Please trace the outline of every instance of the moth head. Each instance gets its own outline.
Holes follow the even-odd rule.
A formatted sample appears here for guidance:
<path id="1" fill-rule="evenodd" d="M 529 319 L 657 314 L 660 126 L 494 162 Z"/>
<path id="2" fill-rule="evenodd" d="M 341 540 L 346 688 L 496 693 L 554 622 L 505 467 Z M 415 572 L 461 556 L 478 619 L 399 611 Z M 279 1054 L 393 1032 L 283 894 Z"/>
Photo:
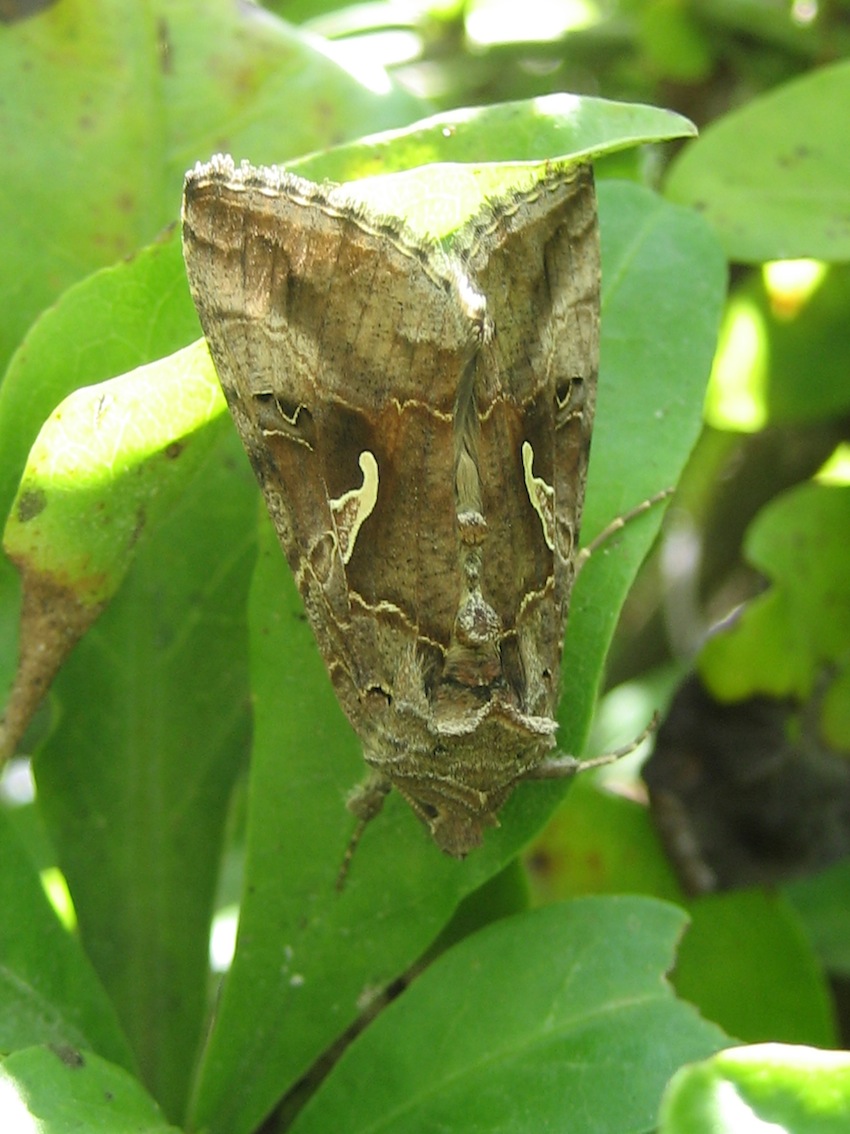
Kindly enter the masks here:
<path id="1" fill-rule="evenodd" d="M 465 801 L 449 797 L 439 790 L 441 785 L 417 785 L 412 790 L 406 785 L 402 786 L 396 785 L 415 813 L 429 829 L 434 841 L 443 852 L 457 858 L 461 859 L 481 844 L 485 828 L 499 826 L 495 808 L 491 807 L 485 793 L 471 793 L 478 798 Z"/>

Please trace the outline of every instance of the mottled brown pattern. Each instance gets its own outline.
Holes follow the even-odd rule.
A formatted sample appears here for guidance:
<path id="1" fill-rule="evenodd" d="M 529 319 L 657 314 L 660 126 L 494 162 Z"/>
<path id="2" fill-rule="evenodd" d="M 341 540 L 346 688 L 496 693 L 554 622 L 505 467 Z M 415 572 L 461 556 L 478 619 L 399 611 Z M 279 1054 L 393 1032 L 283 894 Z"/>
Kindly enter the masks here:
<path id="1" fill-rule="evenodd" d="M 371 215 L 337 188 L 317 186 L 276 169 L 254 169 L 220 157 L 188 174 L 184 202 L 184 251 L 193 295 L 234 420 L 251 459 L 341 703 L 362 741 L 371 776 L 349 802 L 363 822 L 375 815 L 390 787 L 400 790 L 446 852 L 461 856 L 476 845 L 517 783 L 551 769 L 563 634 L 572 583 L 594 409 L 598 354 L 599 258 L 593 174 L 587 165 L 552 171 L 529 189 L 489 204 L 458 233 L 448 253 L 413 236 L 400 221 Z"/>

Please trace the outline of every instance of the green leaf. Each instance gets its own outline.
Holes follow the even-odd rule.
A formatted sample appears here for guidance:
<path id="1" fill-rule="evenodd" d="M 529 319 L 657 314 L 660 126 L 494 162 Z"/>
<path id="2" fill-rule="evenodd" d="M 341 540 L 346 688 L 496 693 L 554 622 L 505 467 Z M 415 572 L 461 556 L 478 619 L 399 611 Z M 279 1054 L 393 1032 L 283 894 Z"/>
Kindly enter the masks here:
<path id="1" fill-rule="evenodd" d="M 467 163 L 470 176 L 483 178 L 484 194 L 498 192 L 505 179 L 505 167 L 528 166 L 531 172 L 548 162 L 567 158 L 588 160 L 648 142 L 695 135 L 697 129 L 683 116 L 657 107 L 568 94 L 554 94 L 538 98 L 445 112 L 398 130 L 390 130 L 329 151 L 316 152 L 288 165 L 307 178 L 325 178 L 340 182 L 406 171 L 431 163 Z M 443 194 L 457 191 L 458 185 L 451 182 Z M 516 185 L 517 170 L 509 175 Z"/>
<path id="2" fill-rule="evenodd" d="M 602 333 L 597 418 L 591 454 L 586 505 L 582 523 L 582 543 L 588 543 L 613 519 L 664 487 L 675 485 L 701 429 L 701 405 L 714 350 L 726 284 L 726 267 L 714 235 L 692 211 L 671 206 L 648 191 L 618 182 L 598 186 L 602 248 Z M 589 717 L 597 696 L 600 670 L 594 643 L 600 637 L 607 651 L 625 597 L 661 518 L 656 508 L 603 548 L 580 575 L 573 597 L 563 664 L 566 697 L 561 711 L 562 743 L 577 752 L 582 748 L 570 736 L 570 716 Z M 648 541 L 631 542 L 647 526 Z"/>
<path id="3" fill-rule="evenodd" d="M 850 861 L 846 860 L 812 877 L 795 881 L 784 888 L 784 893 L 800 918 L 823 964 L 831 972 L 850 978 L 850 906 L 846 900 L 850 889 Z"/>
<path id="4" fill-rule="evenodd" d="M 743 1131 L 770 1130 L 774 1134 L 844 1134 L 850 1124 L 850 1055 L 845 1052 L 823 1051 L 812 1048 L 765 1044 L 759 1046 L 728 1049 L 699 1064 L 681 1069 L 670 1083 L 662 1105 L 660 1134 L 739 1134 Z"/>
<path id="5" fill-rule="evenodd" d="M 822 422 L 845 415 L 850 407 L 850 390 L 845 379 L 850 367 L 850 344 L 845 333 L 850 307 L 850 270 L 845 266 L 824 267 L 823 275 L 812 289 L 800 295 L 791 288 L 783 294 L 766 279 L 781 265 L 771 265 L 768 269 L 748 274 L 735 290 L 727 307 L 706 406 L 707 419 L 719 429 L 732 430 L 770 424 Z"/>
<path id="6" fill-rule="evenodd" d="M 352 1133 L 404 1130 L 408 1134 L 435 1130 L 519 1132 L 568 1129 L 574 1134 L 603 1130 L 652 1131 L 661 1092 L 672 1071 L 698 1052 L 714 1051 L 726 1041 L 722 1033 L 673 997 L 663 978 L 685 918 L 678 910 L 646 898 L 581 899 L 500 921 L 467 939 L 435 962 L 350 1047 L 290 1129 L 297 1134 L 343 1129 Z"/>
<path id="7" fill-rule="evenodd" d="M 389 131 L 288 162 L 286 168 L 310 179 L 345 182 L 346 193 L 379 214 L 399 216 L 423 238 L 440 239 L 455 231 L 489 199 L 523 188 L 539 179 L 553 163 L 588 160 L 648 142 L 693 134 L 696 130 L 686 118 L 655 107 L 561 94 L 534 99 L 447 112 L 418 122 L 404 129 Z"/>
<path id="8" fill-rule="evenodd" d="M 132 560 L 135 546 L 148 525 L 155 528 L 187 488 L 207 454 L 216 434 L 206 427 L 224 412 L 224 399 L 203 340 L 178 353 L 107 382 L 77 390 L 60 404 L 44 425 L 31 451 L 4 534 L 4 551 L 24 571 L 60 578 L 84 604 L 98 604 L 112 597 Z"/>
<path id="9" fill-rule="evenodd" d="M 63 399 L 82 386 L 93 385 L 179 350 L 201 334 L 183 269 L 179 235 L 173 231 L 128 261 L 101 270 L 68 290 L 33 326 L 11 363 L 0 388 L 0 510 L 4 516 L 9 512 L 28 454 L 44 422 Z"/>
<path id="10" fill-rule="evenodd" d="M 0 66 L 3 112 L 1 138 L 5 159 L 17 174 L 4 182 L 0 197 L 0 299 L 4 312 L 0 352 L 0 371 L 31 321 L 71 283 L 99 267 L 119 259 L 153 236 L 170 218 L 162 194 L 160 163 L 150 160 L 160 124 L 154 79 L 157 68 L 154 28 L 148 11 L 137 7 L 120 15 L 115 4 L 74 1 L 62 7 L 51 6 L 38 17 L 16 22 L 0 35 Z"/>
<path id="11" fill-rule="evenodd" d="M 414 119 L 420 103 L 392 87 L 383 72 L 369 76 L 373 89 L 354 79 L 312 40 L 269 13 L 223 0 L 198 0 L 178 5 L 127 5 L 120 0 L 65 0 L 4 28 L 0 40 L 0 142 L 8 167 L 16 172 L 0 189 L 0 296 L 4 317 L 0 331 L 0 372 L 31 321 L 68 286 L 98 268 L 118 260 L 150 240 L 176 216 L 185 167 L 225 144 L 260 161 L 282 160 L 341 139 Z M 296 104 L 299 112 L 281 114 L 281 107 Z M 378 81 L 386 93 L 375 94 Z"/>
<path id="12" fill-rule="evenodd" d="M 647 808 L 631 798 L 640 790 L 637 784 L 621 791 L 606 791 L 601 773 L 590 773 L 578 777 L 544 829 L 527 850 L 525 858 L 530 880 L 533 904 L 538 905 L 589 894 L 641 893 L 684 906 L 685 900 L 671 866 L 665 857 L 650 820 Z"/>
<path id="13" fill-rule="evenodd" d="M 682 894 L 665 859 L 645 806 L 599 787 L 600 775 L 580 777 L 527 857 L 533 895 L 538 903 L 589 893 L 641 893 L 675 902 L 686 909 L 692 921 L 681 943 L 671 980 L 678 994 L 731 1035 L 750 1041 L 777 1039 L 788 1042 L 830 1045 L 836 1038 L 830 994 L 821 963 L 792 905 L 784 897 L 755 890 L 725 893 L 689 900 Z M 838 878 L 832 889 L 833 935 L 837 946 L 847 919 L 842 913 L 847 893 Z"/>
<path id="14" fill-rule="evenodd" d="M 720 1024 L 728 1034 L 750 1042 L 772 1039 L 790 1043 L 830 1044 L 836 1041 L 832 1000 L 823 969 L 790 904 L 781 896 L 756 889 L 705 896 L 687 904 L 693 923 L 682 943 L 672 980 L 679 995 L 697 1005 L 705 1016 Z"/>
<path id="15" fill-rule="evenodd" d="M 365 773 L 357 741 L 339 709 L 302 613 L 301 603 L 269 526 L 265 527 L 251 610 L 255 725 L 245 889 L 236 954 L 205 1055 L 193 1118 L 196 1125 L 232 1134 L 249 1131 L 355 1018 L 370 991 L 383 988 L 417 959 L 448 921 L 461 898 L 498 872 L 539 827 L 565 789 L 562 784 L 526 785 L 514 795 L 503 812 L 501 827 L 463 864 L 441 856 L 406 806 L 393 795 L 358 847 L 345 892 L 337 894 L 334 884 L 354 822 L 343 807 L 346 793 Z M 603 244 L 603 327 L 602 370 L 584 530 L 592 538 L 611 518 L 677 479 L 700 426 L 700 405 L 723 293 L 725 267 L 711 235 L 698 218 L 628 184 L 600 185 Z M 562 736 L 564 750 L 581 752 L 605 652 L 627 588 L 660 522 L 660 508 L 629 525 L 581 574 L 569 623 Z M 677 329 L 685 324 L 691 331 L 683 343 Z"/>
<path id="16" fill-rule="evenodd" d="M 0 727 L 0 758 L 14 752 L 44 694 L 64 660 L 119 588 L 146 528 L 154 528 L 171 511 L 207 457 L 216 430 L 207 427 L 224 412 L 224 400 L 203 340 L 183 351 L 111 381 L 78 390 L 64 400 L 44 425 L 31 451 L 4 535 L 3 548 L 22 576 L 23 591 L 18 670 Z"/>
<path id="17" fill-rule="evenodd" d="M 391 79 L 382 66 L 360 56 L 355 66 L 313 34 L 303 32 L 264 8 L 233 4 L 227 0 L 195 0 L 185 5 L 162 5 L 160 27 L 164 23 L 172 67 L 163 83 L 171 114 L 166 142 L 170 188 L 179 190 L 185 170 L 195 161 L 225 147 L 258 163 L 281 162 L 314 149 L 326 149 L 368 131 L 381 130 L 411 122 L 427 110 L 427 104 Z M 116 15 L 123 10 L 121 0 L 112 0 Z"/>
<path id="18" fill-rule="evenodd" d="M 74 900 L 82 942 L 110 995 L 130 1039 L 145 1082 L 172 1118 L 181 1115 L 206 1009 L 209 924 L 230 793 L 247 745 L 247 682 L 244 607 L 254 548 L 254 490 L 247 465 L 225 418 L 219 418 L 216 438 L 177 507 L 139 542 L 135 562 L 116 598 L 68 659 L 53 688 L 59 711 L 57 727 L 34 761 L 40 803 Z"/>
<path id="19" fill-rule="evenodd" d="M 33 1047 L 13 1053 L 0 1064 L 0 1108 L 4 1129 L 15 1133 L 62 1134 L 84 1130 L 93 1134 L 175 1134 L 175 1128 L 168 1125 L 155 1103 L 131 1075 L 94 1054 L 65 1044 L 48 1047 Z"/>
<path id="20" fill-rule="evenodd" d="M 92 1048 L 130 1070 L 134 1060 L 110 1004 L 79 944 L 59 923 L 46 898 L 37 874 L 14 834 L 7 814 L 0 810 L 0 908 L 4 912 L 0 922 L 0 1051 L 7 1052 L 40 1043 L 63 1044 Z"/>
<path id="21" fill-rule="evenodd" d="M 183 269 L 179 238 L 173 232 L 170 237 L 154 244 L 129 261 L 101 271 L 70 289 L 34 326 L 12 360 L 0 390 L 0 515 L 8 515 L 28 454 L 44 421 L 62 400 L 79 387 L 98 383 L 175 351 L 198 336 L 200 330 Z M 19 597 L 18 577 L 6 559 L 0 559 L 0 665 L 4 687 L 11 681 L 10 669 L 17 653 L 15 639 Z"/>
<path id="22" fill-rule="evenodd" d="M 640 45 L 655 73 L 667 79 L 690 84 L 708 80 L 714 61 L 714 44 L 692 10 L 675 0 L 651 0 L 639 8 Z"/>
<path id="23" fill-rule="evenodd" d="M 254 483 L 215 389 L 167 362 L 76 399 L 92 407 L 73 438 L 81 465 L 88 463 L 89 483 L 76 480 L 62 516 L 73 537 L 58 535 L 84 557 L 97 553 L 115 583 L 133 554 L 141 557 L 110 610 L 77 648 L 55 686 L 54 701 L 63 709 L 50 740 L 36 762 L 40 801 L 75 901 L 83 943 L 118 1010 L 145 1076 L 174 1115 L 181 1111 L 206 1005 L 208 923 L 230 786 L 241 764 L 246 737 L 247 667 L 243 607 L 253 555 Z M 16 419 L 27 429 L 66 392 L 129 361 L 131 366 L 198 334 L 177 244 L 173 242 L 81 283 L 36 327 L 18 356 L 0 401 L 2 431 L 14 441 Z M 137 543 L 117 538 L 142 508 L 150 521 Z M 98 441 L 98 421 L 108 407 L 122 426 Z M 169 459 L 187 429 L 193 436 L 190 462 Z M 136 398 L 136 410 L 121 417 L 127 397 Z"/>
<path id="24" fill-rule="evenodd" d="M 772 581 L 769 589 L 748 604 L 736 621 L 707 641 L 700 657 L 700 671 L 713 693 L 722 700 L 741 700 L 759 693 L 807 701 L 828 666 L 831 678 L 822 696 L 821 717 L 825 740 L 839 748 L 850 748 L 850 715 L 848 711 L 847 644 L 850 639 L 850 596 L 845 585 L 850 571 L 850 488 L 811 483 L 785 493 L 763 509 L 749 531 L 745 545 L 747 558 Z"/>
<path id="25" fill-rule="evenodd" d="M 199 384 L 166 361 L 141 376 L 145 391 L 136 413 L 122 418 L 123 430 L 109 435 L 112 452 L 97 437 L 101 391 L 92 396 L 92 413 L 73 439 L 91 478 L 101 478 L 99 504 L 133 493 L 134 475 L 141 469 L 144 488 L 136 498 L 151 520 L 135 545 L 105 539 L 98 512 L 82 509 L 83 490 L 63 514 L 76 530 L 75 550 L 98 551 L 115 577 L 124 570 L 128 553 L 141 556 L 112 606 L 76 650 L 54 687 L 53 702 L 60 709 L 51 738 L 36 761 L 40 805 L 73 894 L 82 943 L 117 1009 L 145 1078 L 172 1115 L 181 1114 L 206 1008 L 209 919 L 230 789 L 246 748 L 248 688 L 244 609 L 253 554 L 255 490 L 249 468 L 214 387 L 193 403 L 187 392 Z M 103 271 L 71 289 L 32 331 L 17 355 L 0 395 L 0 426 L 4 489 L 8 507 L 27 450 L 44 418 L 68 392 L 167 354 L 198 335 L 197 319 L 188 293 L 178 240 L 173 236 L 128 262 Z M 171 441 L 179 441 L 187 407 L 196 427 L 216 404 L 218 417 L 196 432 L 198 444 L 189 475 L 175 490 Z M 108 387 L 115 408 L 139 392 L 137 374 Z M 16 594 L 3 570 L 3 634 L 10 634 L 9 606 Z M 134 512 L 111 507 L 114 528 L 124 531 Z M 139 465 L 139 448 L 149 454 Z"/>
<path id="26" fill-rule="evenodd" d="M 850 260 L 850 154 L 845 131 L 837 127 L 836 108 L 850 104 L 850 64 L 846 60 L 811 72 L 753 101 L 709 127 L 698 141 L 686 148 L 671 167 L 664 191 L 671 200 L 694 206 L 715 226 L 730 260 L 743 262 L 809 257 L 832 261 Z"/>

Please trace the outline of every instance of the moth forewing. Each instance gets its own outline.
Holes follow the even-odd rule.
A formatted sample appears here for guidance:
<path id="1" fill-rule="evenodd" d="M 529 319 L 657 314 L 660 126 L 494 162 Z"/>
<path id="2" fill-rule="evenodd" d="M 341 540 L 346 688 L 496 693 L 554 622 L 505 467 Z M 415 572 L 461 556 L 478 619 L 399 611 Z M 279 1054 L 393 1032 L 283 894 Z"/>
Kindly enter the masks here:
<path id="1" fill-rule="evenodd" d="M 523 661 L 523 703 L 527 710 L 553 717 L 559 697 L 560 655 L 573 575 L 572 560 L 578 541 L 595 404 L 598 367 L 600 268 L 595 196 L 590 167 L 584 166 L 565 176 L 542 180 L 523 193 L 492 203 L 460 236 L 459 247 L 468 260 L 470 271 L 487 297 L 487 310 L 495 331 L 479 364 L 481 396 L 488 440 L 482 464 L 489 491 L 487 518 L 499 516 L 502 522 L 486 565 L 507 627 L 515 627 Z"/>
<path id="2" fill-rule="evenodd" d="M 554 747 L 563 632 L 574 568 L 595 400 L 598 351 L 599 257 L 593 177 L 587 165 L 551 171 L 528 188 L 491 202 L 460 231 L 449 251 L 415 238 L 400 220 L 372 215 L 338 189 L 313 185 L 279 170 L 255 169 L 218 157 L 188 174 L 184 199 L 184 247 L 190 285 L 229 406 L 253 464 L 340 702 L 363 742 L 370 778 L 351 803 L 363 820 L 372 817 L 390 786 L 400 790 L 444 850 L 460 857 L 477 844 L 516 784 L 542 765 Z"/>

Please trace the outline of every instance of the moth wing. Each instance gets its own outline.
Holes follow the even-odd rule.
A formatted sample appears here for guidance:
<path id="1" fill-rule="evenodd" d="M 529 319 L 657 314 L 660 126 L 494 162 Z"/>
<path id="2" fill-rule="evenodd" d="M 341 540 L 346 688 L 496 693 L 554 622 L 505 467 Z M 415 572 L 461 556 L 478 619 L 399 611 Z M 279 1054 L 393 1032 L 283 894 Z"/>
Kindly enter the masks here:
<path id="1" fill-rule="evenodd" d="M 595 193 L 591 166 L 581 166 L 543 180 L 525 192 L 490 205 L 462 234 L 458 244 L 471 276 L 485 296 L 493 334 L 476 361 L 475 394 L 479 427 L 478 454 L 487 537 L 482 573 L 484 595 L 499 614 L 506 632 L 502 653 L 509 665 L 512 641 L 516 641 L 518 671 L 508 680 L 526 690 L 525 711 L 553 716 L 557 704 L 561 647 L 574 571 L 572 562 L 578 541 L 595 404 L 599 345 L 600 264 Z"/>
<path id="2" fill-rule="evenodd" d="M 301 590 L 322 652 L 345 708 L 357 725 L 359 691 L 372 687 L 392 689 L 404 657 L 419 637 L 439 643 L 450 635 L 458 597 L 446 583 L 457 571 L 455 506 L 452 481 L 454 400 L 459 379 L 476 347 L 475 319 L 459 304 L 454 279 L 437 251 L 420 246 L 398 223 L 373 217 L 340 195 L 274 170 L 237 169 L 224 158 L 190 173 L 184 196 L 184 247 L 190 285 L 230 409 L 260 481 L 272 519 Z"/>

